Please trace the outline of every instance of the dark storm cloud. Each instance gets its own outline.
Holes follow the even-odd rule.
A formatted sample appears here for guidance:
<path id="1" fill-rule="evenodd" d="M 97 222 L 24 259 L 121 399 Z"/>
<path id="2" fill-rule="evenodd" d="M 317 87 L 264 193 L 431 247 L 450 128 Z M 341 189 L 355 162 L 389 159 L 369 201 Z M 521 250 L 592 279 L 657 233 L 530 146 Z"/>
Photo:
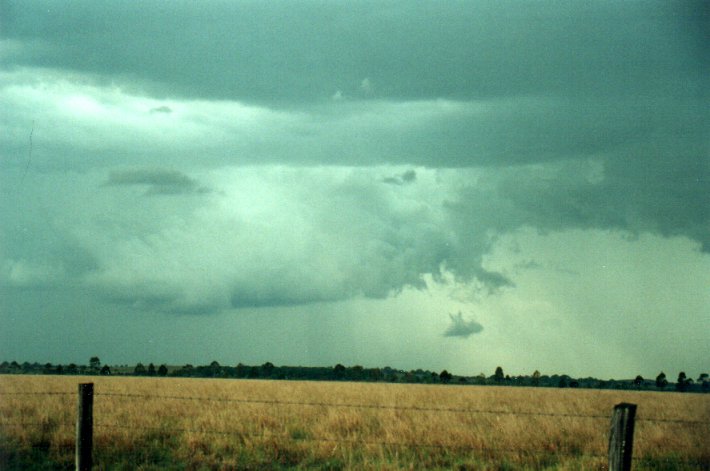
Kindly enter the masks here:
<path id="1" fill-rule="evenodd" d="M 465 320 L 462 313 L 459 311 L 457 315 L 450 314 L 451 323 L 444 333 L 444 336 L 449 337 L 455 337 L 468 338 L 471 334 L 480 333 L 483 329 L 482 325 L 473 320 Z"/>
<path id="2" fill-rule="evenodd" d="M 266 306 L 365 297 L 382 298 L 407 286 L 422 286 L 422 274 L 440 274 L 442 266 L 464 281 L 478 280 L 486 292 L 514 286 L 506 274 L 485 270 L 483 260 L 499 236 L 527 226 L 544 231 L 597 228 L 687 236 L 708 249 L 708 77 L 697 3 L 427 2 L 332 4 L 301 2 L 286 5 L 260 2 L 28 3 L 6 1 L 0 4 L 3 21 L 1 50 L 6 66 L 0 73 L 0 99 L 8 105 L 1 119 L 2 168 L 18 172 L 25 168 L 28 136 L 37 112 L 31 173 L 101 169 L 105 186 L 145 188 L 146 194 L 181 195 L 205 191 L 194 178 L 178 171 L 145 169 L 162 166 L 224 173 L 247 166 L 276 166 L 257 178 L 248 171 L 220 184 L 235 200 L 192 201 L 189 208 L 168 207 L 170 198 L 155 198 L 138 208 L 132 202 L 120 216 L 109 210 L 115 202 L 93 198 L 93 213 L 124 220 L 85 228 L 87 245 L 108 227 L 128 232 L 104 236 L 112 250 L 103 253 L 92 282 L 115 297 L 170 311 L 216 310 L 230 306 Z M 342 176 L 343 168 L 381 166 L 362 180 Z M 165 211 L 172 211 L 185 226 L 161 227 Z M 40 269 L 13 258 L 15 273 L 39 273 Z M 180 211 L 206 212 L 200 223 Z M 248 191 L 241 188 L 250 177 L 261 182 Z M 281 195 L 276 207 L 262 187 Z M 255 211 L 242 221 L 229 212 Z M 435 169 L 459 169 L 434 179 Z M 59 174 L 47 187 L 62 190 Z M 202 244 L 206 257 L 196 257 L 194 246 Z M 18 212 L 8 203 L 6 215 Z M 133 165 L 139 170 L 112 170 Z"/>
<path id="3" fill-rule="evenodd" d="M 668 152 L 693 147 L 700 158 L 707 156 L 709 66 L 703 40 L 707 35 L 707 6 L 702 2 L 417 2 L 362 2 L 355 4 L 300 2 L 287 5 L 259 2 L 145 2 L 137 4 L 122 2 L 28 3 L 7 1 L 2 3 L 7 66 L 29 67 L 34 81 L 48 69 L 73 72 L 100 85 L 119 83 L 123 90 L 156 98 L 204 99 L 256 103 L 296 113 L 265 124 L 278 138 L 247 129 L 243 134 L 229 132 L 230 120 L 213 123 L 224 128 L 215 133 L 203 132 L 188 144 L 199 148 L 204 162 L 366 165 L 389 163 L 440 167 L 505 166 L 613 154 L 619 159 L 627 159 L 629 146 L 661 143 Z M 147 150 L 142 146 L 117 152 L 104 148 L 105 160 L 160 153 L 164 143 Z M 179 119 L 174 107 L 165 105 L 148 107 L 154 117 Z M 75 136 L 66 148 L 53 141 L 53 154 L 74 155 Z M 669 159 L 668 153 L 649 152 L 643 159 Z M 208 136 L 218 137 L 223 146 L 216 150 Z M 190 116 L 192 125 L 204 124 L 203 116 Z M 210 109 L 219 118 L 227 109 Z M 432 112 L 421 119 L 422 108 Z M 353 100 L 331 100 L 336 95 Z"/>
<path id="4" fill-rule="evenodd" d="M 537 228 L 541 231 L 554 231 L 572 228 L 621 230 L 636 235 L 647 232 L 668 236 L 685 236 L 699 243 L 702 251 L 710 252 L 710 161 L 699 150 L 688 149 L 672 154 L 673 160 L 642 157 L 625 159 L 569 160 L 543 166 L 537 165 L 514 167 L 489 173 L 482 184 L 465 186 L 457 200 L 449 205 L 453 219 L 461 232 L 474 239 L 476 232 L 466 229 L 470 227 L 484 227 L 501 234 L 526 226 Z M 651 148 L 642 148 L 650 153 L 655 151 Z"/>
<path id="5" fill-rule="evenodd" d="M 608 378 L 646 369 L 700 368 L 706 349 L 710 240 L 710 29 L 708 1 L 376 1 L 345 2 L 299 1 L 40 1 L 0 0 L 0 314 L 2 355 L 43 361 L 79 361 L 104 350 L 124 364 L 162 356 L 176 364 L 258 352 L 273 362 L 274 344 L 288 345 L 293 361 L 319 364 L 381 362 L 433 369 L 472 368 L 471 357 L 493 369 L 502 357 L 522 371 L 597 368 Z M 473 339 L 486 326 L 481 343 L 451 339 Z"/>
<path id="6" fill-rule="evenodd" d="M 567 96 L 631 95 L 642 96 L 657 90 L 691 93 L 697 90 L 706 67 L 703 38 L 706 33 L 703 2 L 416 2 L 360 2 L 353 4 L 310 2 L 285 3 L 257 2 L 140 2 L 6 2 L 2 3 L 3 37 L 26 43 L 33 53 L 13 57 L 16 64 L 78 70 L 101 75 L 130 77 L 156 84 L 155 94 L 274 102 L 325 99 L 340 89 L 344 95 L 359 93 L 366 84 L 370 94 L 402 99 L 445 98 L 469 99 L 514 96 L 560 94 Z M 678 71 L 684 72 L 679 84 Z"/>

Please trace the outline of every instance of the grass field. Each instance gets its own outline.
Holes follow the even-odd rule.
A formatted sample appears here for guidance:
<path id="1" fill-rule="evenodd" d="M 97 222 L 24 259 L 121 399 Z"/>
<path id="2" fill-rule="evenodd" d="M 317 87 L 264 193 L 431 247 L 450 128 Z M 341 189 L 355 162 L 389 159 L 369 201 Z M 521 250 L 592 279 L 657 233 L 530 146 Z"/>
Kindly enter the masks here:
<path id="1" fill-rule="evenodd" d="M 94 423 L 94 462 L 96 469 L 237 469 L 292 468 L 351 469 L 545 469 L 578 470 L 605 469 L 609 423 L 613 406 L 621 401 L 638 404 L 634 451 L 634 469 L 710 469 L 710 395 L 596 390 L 392 384 L 199 379 L 46 376 L 0 376 L 0 469 L 72 469 L 78 382 L 95 382 Z"/>

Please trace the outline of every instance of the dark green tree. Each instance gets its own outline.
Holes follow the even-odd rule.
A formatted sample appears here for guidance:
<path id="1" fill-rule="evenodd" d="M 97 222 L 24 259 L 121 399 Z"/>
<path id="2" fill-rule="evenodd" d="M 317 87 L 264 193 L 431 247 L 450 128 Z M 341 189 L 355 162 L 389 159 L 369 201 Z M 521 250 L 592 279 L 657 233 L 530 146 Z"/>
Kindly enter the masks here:
<path id="1" fill-rule="evenodd" d="M 707 373 L 701 373 L 697 379 L 697 383 L 699 383 L 701 387 L 702 392 L 706 392 L 710 391 L 710 384 L 709 377 Z"/>
<path id="2" fill-rule="evenodd" d="M 637 389 L 640 389 L 644 382 L 644 378 L 640 375 L 637 375 L 633 382 Z"/>
<path id="3" fill-rule="evenodd" d="M 235 369 L 236 377 L 239 378 L 243 378 L 247 377 L 248 373 L 248 367 L 242 363 L 238 363 Z"/>
<path id="4" fill-rule="evenodd" d="M 111 371 L 109 366 L 107 365 L 103 365 L 103 366 L 100 370 L 100 374 L 103 375 L 111 375 Z"/>
<path id="5" fill-rule="evenodd" d="M 439 374 L 439 378 L 442 384 L 448 384 L 451 380 L 453 376 L 453 375 L 446 370 L 444 370 Z"/>
<path id="6" fill-rule="evenodd" d="M 369 379 L 376 382 L 382 380 L 383 376 L 382 372 L 379 368 L 376 368 L 369 370 Z"/>
<path id="7" fill-rule="evenodd" d="M 505 378 L 505 376 L 502 367 L 498 366 L 495 371 L 494 376 L 494 381 L 499 384 L 503 382 Z"/>
<path id="8" fill-rule="evenodd" d="M 345 376 L 346 369 L 344 365 L 340 364 L 336 364 L 333 369 L 333 372 L 335 379 L 343 379 Z"/>
<path id="9" fill-rule="evenodd" d="M 98 373 L 101 367 L 101 362 L 98 356 L 92 356 L 90 359 L 89 364 L 89 368 Z"/>
<path id="10" fill-rule="evenodd" d="M 275 367 L 272 363 L 267 361 L 262 365 L 261 366 L 261 376 L 264 378 L 270 378 L 272 375 L 275 368 Z"/>
<path id="11" fill-rule="evenodd" d="M 155 376 L 156 374 L 156 369 L 153 363 L 151 362 L 148 367 L 147 374 L 150 376 Z"/>
<path id="12" fill-rule="evenodd" d="M 168 371 L 168 370 L 165 364 L 161 364 L 159 367 L 157 372 L 159 376 L 163 377 L 167 375 Z"/>
<path id="13" fill-rule="evenodd" d="M 668 382 L 666 376 L 664 372 L 660 372 L 660 373 L 656 378 L 655 383 L 657 388 L 661 389 L 665 389 L 665 388 L 668 384 Z"/>
<path id="14" fill-rule="evenodd" d="M 349 375 L 350 379 L 357 381 L 362 380 L 364 376 L 364 367 L 360 365 L 355 365 L 349 369 Z"/>
<path id="15" fill-rule="evenodd" d="M 146 374 L 146 370 L 145 366 L 142 363 L 138 362 L 134 369 L 134 374 L 140 376 L 142 376 Z"/>
<path id="16" fill-rule="evenodd" d="M 689 384 L 685 372 L 681 371 L 679 374 L 676 384 L 676 389 L 681 392 L 685 392 L 688 388 Z"/>
<path id="17" fill-rule="evenodd" d="M 541 373 L 537 370 L 535 370 L 532 376 L 532 385 L 535 386 L 539 386 L 540 382 Z"/>

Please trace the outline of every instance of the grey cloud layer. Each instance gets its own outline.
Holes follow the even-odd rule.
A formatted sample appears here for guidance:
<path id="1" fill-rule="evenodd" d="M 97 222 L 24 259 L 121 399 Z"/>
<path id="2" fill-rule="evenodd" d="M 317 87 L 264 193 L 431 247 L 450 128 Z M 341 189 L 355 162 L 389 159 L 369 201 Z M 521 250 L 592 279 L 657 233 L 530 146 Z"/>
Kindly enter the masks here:
<path id="1" fill-rule="evenodd" d="M 143 309 L 185 313 L 203 313 L 235 307 L 291 305 L 360 297 L 383 298 L 407 286 L 424 287 L 422 275 L 431 273 L 436 278 L 446 271 L 483 293 L 514 286 L 514 280 L 486 269 L 484 259 L 498 236 L 528 226 L 544 231 L 574 228 L 606 228 L 638 233 L 645 231 L 685 235 L 707 243 L 706 206 L 676 206 L 673 200 L 666 202 L 665 189 L 637 194 L 637 187 L 619 184 L 617 175 L 608 176 L 602 162 L 581 163 L 573 160 L 561 164 L 506 169 L 431 170 L 417 167 L 416 178 L 405 185 L 387 184 L 385 175 L 411 175 L 412 169 L 385 167 L 364 168 L 330 167 L 297 169 L 275 166 L 228 168 L 191 175 L 153 170 L 116 171 L 107 177 L 102 172 L 73 177 L 71 186 L 62 176 L 28 176 L 28 188 L 16 195 L 5 189 L 1 210 L 4 216 L 2 281 L 5 286 L 82 286 L 110 300 Z M 168 185 L 202 181 L 216 190 L 197 199 L 179 191 L 171 198 L 146 198 L 130 189 L 136 184 Z M 475 325 L 455 319 L 448 335 L 463 335 Z M 673 211 L 675 225 L 667 229 L 663 213 Z M 49 217 L 41 223 L 26 216 L 40 212 Z M 690 196 L 689 200 L 706 198 L 698 186 Z M 4 188 L 13 187 L 6 178 Z"/>
<path id="2" fill-rule="evenodd" d="M 50 71 L 25 69 L 1 74 L 0 96 L 9 109 L 0 122 L 3 132 L 0 142 L 6 150 L 2 165 L 24 166 L 30 130 L 34 121 L 34 165 L 55 168 L 62 164 L 72 168 L 123 165 L 141 165 L 157 160 L 156 165 L 176 166 L 199 164 L 207 166 L 261 164 L 312 165 L 351 165 L 408 164 L 436 167 L 508 166 L 575 158 L 603 158 L 620 167 L 628 162 L 658 166 L 680 159 L 702 169 L 708 158 L 708 101 L 695 98 L 632 100 L 623 97 L 592 100 L 564 100 L 552 97 L 534 97 L 480 101 L 455 101 L 439 100 L 404 102 L 376 100 L 326 104 L 287 111 L 229 101 L 169 101 L 170 113 L 156 113 L 150 111 L 167 105 L 153 97 L 129 94 L 117 87 L 103 87 L 93 82 L 81 83 L 82 78 Z"/>
<path id="3" fill-rule="evenodd" d="M 672 160 L 642 158 L 621 160 L 615 157 L 585 160 L 571 160 L 541 165 L 513 167 L 489 173 L 486 181 L 462 189 L 460 197 L 449 205 L 450 210 L 459 215 L 458 220 L 464 225 L 474 221 L 481 226 L 502 234 L 526 225 L 544 231 L 563 230 L 571 228 L 622 230 L 634 235 L 647 232 L 670 236 L 684 236 L 698 242 L 702 251 L 710 253 L 710 164 L 707 158 L 695 154 L 685 155 L 680 152 L 672 154 Z"/>
<path id="4" fill-rule="evenodd" d="M 347 299 L 356 296 L 382 298 L 407 286 L 423 286 L 422 273 L 438 273 L 441 264 L 458 248 L 451 244 L 433 172 L 429 172 L 421 186 L 395 187 L 383 183 L 380 176 L 391 169 L 359 170 L 344 168 L 295 170 L 276 167 L 224 169 L 218 174 L 201 175 L 220 190 L 200 198 L 144 198 L 129 189 L 135 184 L 183 181 L 188 177 L 171 172 L 133 171 L 110 174 L 108 186 L 95 173 L 76 178 L 68 190 L 62 178 L 46 177 L 30 201 L 9 193 L 1 209 L 13 223 L 5 227 L 5 261 L 1 279 L 4 285 L 20 287 L 38 276 L 47 260 L 57 260 L 44 282 L 83 286 L 116 302 L 129 303 L 139 308 L 178 312 L 210 312 L 231 307 L 267 306 Z M 52 215 L 46 223 L 57 242 L 26 236 L 27 227 L 13 208 L 15 204 L 27 212 L 42 210 Z M 81 248 L 82 257 L 69 256 L 63 248 L 70 240 Z M 90 260 L 79 270 L 70 270 L 71 265 L 82 259 Z M 38 176 L 27 183 L 37 185 Z"/>
<path id="5" fill-rule="evenodd" d="M 704 39 L 708 36 L 706 2 L 596 2 L 592 3 L 450 2 L 365 2 L 352 5 L 307 2 L 285 5 L 256 2 L 164 3 L 20 2 L 2 2 L 3 29 L 0 50 L 9 82 L 69 88 L 76 83 L 93 83 L 97 101 L 116 119 L 130 117 L 135 125 L 116 128 L 122 135 L 138 134 L 128 143 L 114 136 L 108 143 L 84 142 L 99 160 L 133 159 L 138 163 L 168 147 L 162 137 L 175 134 L 170 123 L 183 122 L 184 153 L 203 162 L 367 165 L 386 163 L 457 167 L 526 164 L 550 160 L 615 154 L 620 160 L 637 153 L 632 146 L 645 146 L 643 159 L 671 159 L 669 152 L 694 153 L 696 159 L 707 158 L 710 61 Z M 17 147 L 12 134 L 20 136 L 46 103 L 30 89 L 4 98 L 23 116 L 14 116 L 2 146 Z M 74 132 L 52 137 L 52 154 L 76 156 L 76 134 L 95 131 L 78 120 Z M 139 108 L 117 109 L 117 90 L 126 96 L 151 98 Z M 181 113 L 179 102 L 201 105 L 198 112 Z M 260 112 L 255 130 L 244 113 Z M 240 103 L 240 110 L 225 108 L 224 103 Z M 76 104 L 59 102 L 59 110 Z M 106 120 L 108 127 L 123 123 Z M 266 130 L 278 132 L 276 140 Z"/>
<path id="6" fill-rule="evenodd" d="M 422 282 L 422 275 L 446 270 L 488 292 L 514 285 L 514 280 L 485 269 L 483 259 L 498 236 L 528 226 L 544 231 L 595 228 L 686 236 L 710 252 L 710 193 L 708 59 L 697 17 L 703 3 L 445 3 L 359 3 L 355 6 L 301 2 L 287 6 L 258 2 L 196 3 L 26 3 L 5 1 L 2 7 L 0 148 L 1 282 L 5 287 L 60 285 L 88 287 L 117 302 L 172 312 L 206 312 L 232 307 L 298 304 L 363 296 L 376 298 Z M 452 318 L 454 335 L 472 328 L 461 318 Z M 28 159 L 29 132 L 33 132 L 33 159 Z"/>
<path id="7" fill-rule="evenodd" d="M 596 2 L 592 3 L 450 2 L 361 2 L 354 4 L 303 2 L 291 4 L 254 2 L 166 3 L 86 2 L 6 2 L 2 2 L 3 37 L 22 42 L 28 49 L 11 57 L 14 63 L 75 70 L 110 76 L 127 76 L 161 84 L 159 94 L 266 101 L 297 101 L 321 99 L 341 90 L 344 94 L 361 92 L 364 78 L 381 95 L 404 99 L 453 98 L 466 99 L 561 93 L 565 95 L 643 95 L 653 90 L 696 92 L 709 58 L 705 47 L 707 7 L 703 2 Z M 684 73 L 679 84 L 678 70 Z"/>

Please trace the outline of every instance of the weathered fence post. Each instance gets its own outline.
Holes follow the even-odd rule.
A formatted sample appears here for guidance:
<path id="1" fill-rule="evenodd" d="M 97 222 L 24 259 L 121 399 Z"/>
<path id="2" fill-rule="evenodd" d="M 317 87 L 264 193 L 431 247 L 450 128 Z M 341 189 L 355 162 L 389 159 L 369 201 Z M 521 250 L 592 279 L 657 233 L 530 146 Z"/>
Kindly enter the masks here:
<path id="1" fill-rule="evenodd" d="M 609 460 L 609 471 L 630 471 L 632 459 L 634 423 L 637 405 L 626 403 L 620 403 L 614 407 L 611 425 L 608 454 Z"/>
<path id="2" fill-rule="evenodd" d="M 93 407 L 94 383 L 80 383 L 78 389 L 79 394 L 78 401 L 76 435 L 76 441 L 75 462 L 77 471 L 90 471 L 92 467 L 93 426 Z"/>

